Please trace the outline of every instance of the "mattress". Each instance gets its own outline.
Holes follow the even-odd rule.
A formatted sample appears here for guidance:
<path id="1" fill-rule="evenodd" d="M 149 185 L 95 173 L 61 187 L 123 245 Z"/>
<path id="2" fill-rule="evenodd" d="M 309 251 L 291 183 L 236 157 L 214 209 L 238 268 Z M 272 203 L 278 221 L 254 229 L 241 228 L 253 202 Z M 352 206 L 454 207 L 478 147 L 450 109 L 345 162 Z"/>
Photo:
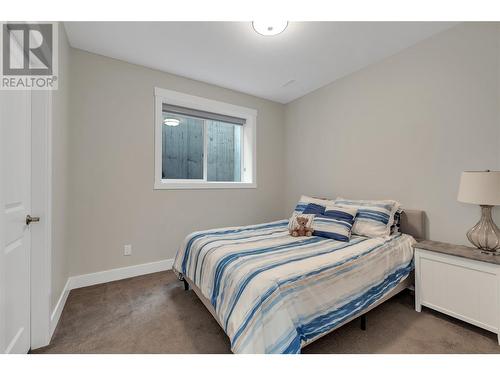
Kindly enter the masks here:
<path id="1" fill-rule="evenodd" d="M 204 297 L 210 301 L 223 328 L 231 341 L 231 350 L 235 353 L 300 353 L 301 348 L 311 341 L 331 331 L 343 322 L 381 299 L 407 277 L 413 268 L 413 237 L 405 234 L 398 234 L 382 238 L 351 237 L 350 242 L 341 242 L 321 237 L 293 237 L 288 234 L 287 219 L 263 224 L 195 232 L 187 236 L 177 254 L 174 264 L 174 271 L 181 277 L 185 275 L 199 288 Z"/>

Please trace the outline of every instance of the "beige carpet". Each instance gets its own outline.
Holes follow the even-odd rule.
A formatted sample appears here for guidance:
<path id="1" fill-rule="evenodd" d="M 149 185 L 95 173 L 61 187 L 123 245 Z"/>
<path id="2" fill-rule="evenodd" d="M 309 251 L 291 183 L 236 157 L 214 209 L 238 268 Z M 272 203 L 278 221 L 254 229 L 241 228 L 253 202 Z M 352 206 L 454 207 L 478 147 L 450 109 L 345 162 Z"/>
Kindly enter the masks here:
<path id="1" fill-rule="evenodd" d="M 167 271 L 75 290 L 70 293 L 60 321 L 50 345 L 33 353 L 230 353 L 229 340 L 210 314 L 192 291 L 185 292 L 182 283 L 177 281 L 172 271 Z M 425 308 L 420 314 L 414 311 L 413 296 L 408 292 L 403 292 L 367 314 L 367 331 L 360 330 L 358 320 L 352 322 L 303 349 L 303 353 L 500 353 L 496 335 Z"/>

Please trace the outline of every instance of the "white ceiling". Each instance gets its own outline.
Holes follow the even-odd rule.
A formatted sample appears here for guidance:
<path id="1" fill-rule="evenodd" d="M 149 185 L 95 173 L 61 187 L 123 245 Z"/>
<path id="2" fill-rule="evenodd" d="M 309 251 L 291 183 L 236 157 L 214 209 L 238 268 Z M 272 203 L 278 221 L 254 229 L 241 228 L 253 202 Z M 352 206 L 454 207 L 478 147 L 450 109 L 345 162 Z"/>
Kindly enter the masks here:
<path id="1" fill-rule="evenodd" d="M 220 86 L 283 103 L 287 103 L 339 78 L 376 62 L 454 25 L 454 23 L 434 22 L 291 22 L 283 33 L 272 37 L 265 37 L 255 33 L 250 22 L 66 22 L 65 26 L 71 46 L 95 53 Z"/>

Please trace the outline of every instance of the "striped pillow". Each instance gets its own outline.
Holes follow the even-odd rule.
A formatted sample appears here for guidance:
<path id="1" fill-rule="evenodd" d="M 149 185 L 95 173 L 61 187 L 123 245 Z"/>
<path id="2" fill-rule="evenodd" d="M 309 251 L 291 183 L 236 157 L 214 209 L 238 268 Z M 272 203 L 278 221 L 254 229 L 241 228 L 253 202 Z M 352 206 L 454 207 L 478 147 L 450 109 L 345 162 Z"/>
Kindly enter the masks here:
<path id="1" fill-rule="evenodd" d="M 354 221 L 357 212 L 356 208 L 335 206 L 331 204 L 327 204 L 324 214 L 318 214 L 314 217 L 313 226 L 313 235 L 316 236 L 324 237 L 339 241 L 347 242 L 350 240 L 351 232 Z"/>
<path id="2" fill-rule="evenodd" d="M 309 203 L 306 207 L 302 214 L 312 214 L 316 215 L 320 214 L 324 214 L 326 207 L 323 205 L 319 205 L 315 203 Z"/>
<path id="3" fill-rule="evenodd" d="M 329 200 L 313 198 L 308 196 L 302 195 L 300 199 L 295 208 L 294 212 L 301 213 L 303 213 L 307 206 L 311 203 L 316 204 L 314 205 L 324 206 L 329 203 L 333 203 L 333 201 Z"/>
<path id="4" fill-rule="evenodd" d="M 352 231 L 353 234 L 370 237 L 379 237 L 388 236 L 392 225 L 394 221 L 394 215 L 400 206 L 399 202 L 392 200 L 350 200 L 339 197 L 335 200 L 335 204 L 344 207 L 348 207 L 357 208 L 357 213 Z"/>

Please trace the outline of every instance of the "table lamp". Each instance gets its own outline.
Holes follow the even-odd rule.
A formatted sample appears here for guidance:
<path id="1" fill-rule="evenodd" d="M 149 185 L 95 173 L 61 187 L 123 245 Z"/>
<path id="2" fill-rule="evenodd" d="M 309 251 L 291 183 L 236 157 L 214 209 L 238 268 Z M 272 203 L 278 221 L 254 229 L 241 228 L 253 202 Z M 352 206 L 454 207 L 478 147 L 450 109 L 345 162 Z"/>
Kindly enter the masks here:
<path id="1" fill-rule="evenodd" d="M 494 222 L 492 218 L 492 208 L 496 205 L 500 205 L 500 171 L 469 171 L 463 172 L 461 176 L 459 190 L 457 199 L 461 202 L 476 204 L 480 205 L 482 211 L 481 218 L 477 224 L 467 232 L 467 238 L 474 246 L 490 254 L 499 255 L 500 243 L 500 230 Z"/>

